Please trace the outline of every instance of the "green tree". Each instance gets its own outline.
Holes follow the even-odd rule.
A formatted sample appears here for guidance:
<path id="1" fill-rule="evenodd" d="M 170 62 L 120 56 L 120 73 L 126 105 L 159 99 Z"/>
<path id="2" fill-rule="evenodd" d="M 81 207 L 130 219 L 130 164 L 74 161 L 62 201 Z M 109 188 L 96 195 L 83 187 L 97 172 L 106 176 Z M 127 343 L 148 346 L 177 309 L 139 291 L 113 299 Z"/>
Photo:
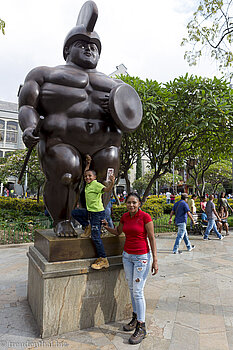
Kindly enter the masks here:
<path id="1" fill-rule="evenodd" d="M 142 177 L 142 163 L 141 154 L 139 150 L 137 154 L 136 169 L 136 179 L 140 179 L 138 178 Z"/>
<path id="2" fill-rule="evenodd" d="M 210 182 L 205 178 L 208 171 L 214 164 L 219 162 L 220 160 L 225 158 L 225 149 L 230 150 L 231 144 L 230 142 L 227 146 L 227 143 L 222 142 L 214 135 L 208 133 L 202 137 L 198 145 L 190 150 L 188 155 L 185 160 L 187 173 L 193 179 L 193 183 L 196 191 L 199 196 L 203 196 L 205 189 L 206 182 Z"/>
<path id="3" fill-rule="evenodd" d="M 207 171 L 205 176 L 205 180 L 212 185 L 213 193 L 216 193 L 218 190 L 220 185 L 222 185 L 222 188 L 225 182 L 232 182 L 232 166 L 231 161 L 227 160 L 223 160 L 223 161 L 212 164 Z"/>
<path id="4" fill-rule="evenodd" d="M 183 180 L 181 174 L 180 176 L 177 170 L 175 170 L 173 175 L 173 173 L 168 172 L 162 176 L 159 180 L 159 186 L 161 187 L 167 185 L 169 188 L 173 186 L 173 182 L 175 187 Z"/>
<path id="5" fill-rule="evenodd" d="M 187 37 L 182 40 L 181 45 L 185 45 L 189 44 L 191 46 L 190 50 L 187 50 L 185 54 L 185 59 L 188 61 L 189 65 L 196 65 L 197 61 L 203 56 L 207 54 L 217 62 L 220 71 L 224 71 L 228 67 L 232 67 L 233 57 L 231 49 L 231 45 L 233 38 L 233 26 L 231 14 L 232 10 L 232 0 L 199 0 L 198 6 L 187 26 Z"/>
<path id="6" fill-rule="evenodd" d="M 127 193 L 131 192 L 129 191 L 131 186 L 128 174 L 129 174 L 129 171 L 135 163 L 137 159 L 138 149 L 138 140 L 137 131 L 133 132 L 135 133 L 125 133 L 123 136 L 121 145 L 120 164 L 119 177 L 121 177 L 125 179 L 127 189 Z"/>
<path id="7" fill-rule="evenodd" d="M 140 196 L 144 193 L 147 187 L 151 180 L 154 175 L 154 170 L 150 170 L 152 171 L 148 171 L 144 176 L 142 176 L 134 181 L 133 184 L 133 188 L 137 191 Z"/>
<path id="8" fill-rule="evenodd" d="M 138 78 L 126 77 L 122 79 L 133 86 L 138 93 L 142 101 L 143 107 L 143 119 L 140 127 L 137 131 L 137 136 L 141 148 L 150 161 L 151 168 L 156 170 L 144 193 L 143 200 L 147 197 L 154 182 L 172 169 L 172 165 L 175 159 L 183 157 L 202 141 L 203 137 L 209 133 L 214 141 L 214 137 L 220 139 L 224 136 L 224 143 L 232 140 L 233 112 L 233 95 L 228 83 L 222 79 L 209 79 L 193 76 L 185 75 L 163 85 L 155 81 L 149 80 L 143 81 Z"/>
<path id="9" fill-rule="evenodd" d="M 5 34 L 5 23 L 1 18 L 0 21 L 0 31 L 3 33 L 1 34 Z"/>
<path id="10" fill-rule="evenodd" d="M 28 187 L 32 189 L 36 189 L 37 193 L 37 200 L 39 203 L 39 197 L 40 191 L 45 181 L 44 175 L 41 169 L 36 149 L 34 149 L 31 154 L 31 156 L 27 165 Z M 5 179 L 10 176 L 18 177 L 22 168 L 27 151 L 26 149 L 24 150 L 17 151 L 5 159 L 5 163 L 1 165 L 0 170 L 0 177 Z M 22 183 L 24 183 L 25 177 L 25 173 L 22 179 Z"/>

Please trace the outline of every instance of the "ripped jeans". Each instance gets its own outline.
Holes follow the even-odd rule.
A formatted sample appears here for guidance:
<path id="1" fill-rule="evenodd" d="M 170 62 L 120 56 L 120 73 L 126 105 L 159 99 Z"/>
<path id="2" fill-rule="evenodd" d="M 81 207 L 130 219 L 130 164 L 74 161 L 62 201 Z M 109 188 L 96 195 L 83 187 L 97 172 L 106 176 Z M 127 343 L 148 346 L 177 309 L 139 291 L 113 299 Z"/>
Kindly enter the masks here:
<path id="1" fill-rule="evenodd" d="M 144 295 L 144 288 L 145 284 L 150 268 L 151 256 L 150 252 L 146 254 L 140 255 L 129 254 L 123 250 L 123 255 L 122 255 L 125 274 L 128 284 L 131 296 L 133 312 L 137 314 L 137 319 L 141 322 L 145 322 L 145 317 L 146 305 Z"/>
<path id="2" fill-rule="evenodd" d="M 101 234 L 101 230 L 102 220 L 105 219 L 105 211 L 96 212 L 92 212 L 88 211 L 85 209 L 74 209 L 72 212 L 72 217 L 78 221 L 82 226 L 84 228 L 88 226 L 90 220 L 91 230 L 91 238 L 95 246 L 97 253 L 97 257 L 101 257 L 105 258 L 106 256 L 102 240 L 100 236 Z"/>

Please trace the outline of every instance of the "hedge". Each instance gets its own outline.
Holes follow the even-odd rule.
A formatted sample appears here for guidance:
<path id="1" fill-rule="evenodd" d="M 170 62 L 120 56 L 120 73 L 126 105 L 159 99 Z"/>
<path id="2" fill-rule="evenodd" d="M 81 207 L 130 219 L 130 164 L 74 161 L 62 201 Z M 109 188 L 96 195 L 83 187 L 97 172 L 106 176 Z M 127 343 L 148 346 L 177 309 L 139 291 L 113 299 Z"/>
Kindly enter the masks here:
<path id="1" fill-rule="evenodd" d="M 144 204 L 141 209 L 151 215 L 152 218 L 157 218 L 162 216 L 164 212 L 163 205 L 166 205 L 166 201 L 164 202 L 163 198 L 158 198 L 155 196 L 150 196 Z M 114 222 L 115 222 L 119 221 L 122 215 L 126 212 L 127 212 L 126 204 L 122 204 L 118 206 L 114 204 L 113 207 L 113 211 L 112 218 Z"/>
<path id="2" fill-rule="evenodd" d="M 0 209 L 14 210 L 24 215 L 33 215 L 31 214 L 38 215 L 43 212 L 44 212 L 44 205 L 42 200 L 40 200 L 38 204 L 37 201 L 30 199 L 22 199 L 6 197 L 0 197 Z"/>

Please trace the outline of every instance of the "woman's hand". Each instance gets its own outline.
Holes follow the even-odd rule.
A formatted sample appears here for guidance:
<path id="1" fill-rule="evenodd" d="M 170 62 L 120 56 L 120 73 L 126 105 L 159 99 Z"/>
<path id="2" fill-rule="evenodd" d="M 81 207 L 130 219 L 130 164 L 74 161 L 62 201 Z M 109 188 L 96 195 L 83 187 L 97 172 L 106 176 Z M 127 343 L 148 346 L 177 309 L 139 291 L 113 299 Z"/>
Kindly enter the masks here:
<path id="1" fill-rule="evenodd" d="M 151 269 L 152 275 L 154 275 L 158 273 L 158 265 L 157 261 L 153 260 Z"/>
<path id="2" fill-rule="evenodd" d="M 105 218 L 103 221 L 102 219 L 102 225 L 105 226 L 103 227 L 107 229 L 109 227 L 108 224 L 107 220 Z"/>

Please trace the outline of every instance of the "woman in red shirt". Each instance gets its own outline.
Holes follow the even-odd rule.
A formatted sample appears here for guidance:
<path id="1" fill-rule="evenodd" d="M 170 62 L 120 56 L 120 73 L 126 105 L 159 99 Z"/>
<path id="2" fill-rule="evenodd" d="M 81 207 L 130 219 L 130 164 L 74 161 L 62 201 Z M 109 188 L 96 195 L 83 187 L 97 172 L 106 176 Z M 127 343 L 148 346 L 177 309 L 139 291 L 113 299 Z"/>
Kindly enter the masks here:
<path id="1" fill-rule="evenodd" d="M 130 193 L 126 198 L 126 204 L 128 212 L 122 215 L 119 226 L 115 228 L 108 227 L 106 220 L 103 221 L 105 228 L 111 233 L 117 236 L 124 232 L 126 237 L 123 254 L 123 264 L 127 281 L 130 291 L 133 309 L 133 319 L 122 328 L 126 331 L 131 331 L 135 329 L 134 334 L 129 339 L 129 343 L 134 344 L 140 343 L 146 337 L 145 320 L 145 312 L 146 308 L 144 294 L 144 288 L 147 276 L 150 268 L 151 256 L 147 239 L 148 237 L 152 254 L 152 264 L 151 271 L 153 276 L 158 272 L 157 255 L 155 238 L 154 233 L 154 226 L 150 215 L 140 210 L 141 201 L 139 196 L 135 193 Z"/>

